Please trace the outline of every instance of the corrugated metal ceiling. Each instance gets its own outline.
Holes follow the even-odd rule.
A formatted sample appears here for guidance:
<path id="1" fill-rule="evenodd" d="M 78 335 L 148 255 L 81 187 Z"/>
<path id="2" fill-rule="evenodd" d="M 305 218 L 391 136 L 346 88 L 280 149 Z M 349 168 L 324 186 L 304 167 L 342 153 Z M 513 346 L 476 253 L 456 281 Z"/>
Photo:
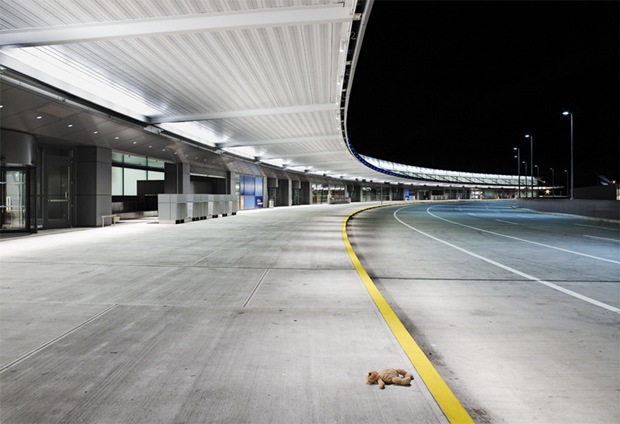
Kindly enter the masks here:
<path id="1" fill-rule="evenodd" d="M 41 134 L 120 149 L 142 142 L 144 151 L 158 151 L 159 157 L 177 159 L 180 152 L 186 161 L 208 162 L 196 151 L 196 147 L 301 172 L 353 179 L 411 183 L 411 177 L 380 172 L 359 160 L 350 150 L 346 139 L 346 108 L 357 56 L 372 0 L 45 0 L 1 0 L 0 5 L 0 65 L 136 123 L 148 130 L 139 136 L 109 117 L 69 110 L 64 117 L 61 104 L 65 100 L 43 102 L 38 110 L 36 95 L 27 96 L 17 86 L 2 93 L 14 103 L 2 111 L 3 126 L 18 129 L 38 129 Z M 57 123 L 31 122 L 36 118 L 17 115 L 22 97 L 31 97 L 29 109 L 55 117 Z M 159 133 L 192 142 L 184 148 L 161 137 Z M 128 141 L 119 135 L 123 132 L 132 136 Z M 69 120 L 75 122 L 69 131 Z"/>
<path id="2" fill-rule="evenodd" d="M 346 172 L 348 178 L 381 176 L 360 163 L 349 151 L 343 136 L 342 98 L 349 51 L 349 40 L 358 2 L 354 0 L 191 1 L 145 0 L 130 2 L 119 0 L 98 1 L 94 0 L 2 0 L 0 17 L 1 39 L 0 64 L 90 102 L 156 128 L 188 138 L 204 145 L 250 159 L 295 170 L 340 176 Z"/>

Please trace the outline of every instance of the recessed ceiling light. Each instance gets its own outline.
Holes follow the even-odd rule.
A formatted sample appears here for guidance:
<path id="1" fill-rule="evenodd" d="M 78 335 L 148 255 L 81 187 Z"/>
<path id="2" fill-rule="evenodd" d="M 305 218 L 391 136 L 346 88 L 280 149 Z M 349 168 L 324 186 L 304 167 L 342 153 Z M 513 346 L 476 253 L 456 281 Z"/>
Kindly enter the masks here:
<path id="1" fill-rule="evenodd" d="M 37 120 L 42 119 L 42 116 L 37 116 L 36 118 Z"/>
<path id="2" fill-rule="evenodd" d="M 94 131 L 93 134 L 98 134 L 98 131 Z"/>
<path id="3" fill-rule="evenodd" d="M 135 140 L 133 143 L 134 145 L 138 143 L 136 142 Z"/>
<path id="4" fill-rule="evenodd" d="M 73 127 L 73 124 L 68 124 L 69 129 L 70 128 Z"/>
<path id="5" fill-rule="evenodd" d="M 115 136 L 115 140 L 118 140 L 119 139 L 118 135 L 116 138 Z"/>

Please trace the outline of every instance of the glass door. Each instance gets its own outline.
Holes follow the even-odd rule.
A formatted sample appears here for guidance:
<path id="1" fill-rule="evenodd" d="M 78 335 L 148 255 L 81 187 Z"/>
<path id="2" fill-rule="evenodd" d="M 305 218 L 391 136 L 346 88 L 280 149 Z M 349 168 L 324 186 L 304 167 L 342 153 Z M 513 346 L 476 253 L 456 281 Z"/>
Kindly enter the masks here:
<path id="1" fill-rule="evenodd" d="M 44 228 L 62 228 L 71 227 L 71 190 L 71 159 L 68 157 L 49 155 L 46 158 L 44 175 L 45 189 L 45 207 Z"/>
<path id="2" fill-rule="evenodd" d="M 26 170 L 2 168 L 0 175 L 0 216 L 1 229 L 7 231 L 23 231 L 27 229 L 28 219 L 27 208 L 28 195 L 27 186 L 28 182 Z"/>

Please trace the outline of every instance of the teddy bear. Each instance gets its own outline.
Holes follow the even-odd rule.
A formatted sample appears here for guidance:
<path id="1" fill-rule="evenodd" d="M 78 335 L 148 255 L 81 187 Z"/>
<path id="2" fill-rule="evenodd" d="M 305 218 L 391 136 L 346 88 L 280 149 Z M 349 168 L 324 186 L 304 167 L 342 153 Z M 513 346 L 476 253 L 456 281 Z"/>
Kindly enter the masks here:
<path id="1" fill-rule="evenodd" d="M 413 375 L 401 369 L 382 369 L 384 370 L 377 371 L 373 370 L 368 372 L 367 379 L 367 384 L 378 384 L 380 389 L 384 389 L 386 384 L 396 384 L 406 386 L 410 386 L 410 382 L 414 379 Z"/>

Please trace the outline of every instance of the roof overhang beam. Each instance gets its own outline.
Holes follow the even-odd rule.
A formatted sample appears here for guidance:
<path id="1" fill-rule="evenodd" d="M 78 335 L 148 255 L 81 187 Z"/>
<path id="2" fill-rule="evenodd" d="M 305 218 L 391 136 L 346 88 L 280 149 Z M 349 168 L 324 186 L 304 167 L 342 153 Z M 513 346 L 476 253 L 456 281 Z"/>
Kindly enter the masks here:
<path id="1" fill-rule="evenodd" d="M 180 34 L 195 32 L 222 31 L 247 29 L 261 27 L 269 27 L 299 25 L 322 23 L 351 22 L 353 18 L 351 10 L 339 4 L 316 7 L 299 7 L 225 13 L 213 13 L 126 20 L 110 22 L 68 25 L 36 28 L 4 30 L 0 32 L 0 48 L 11 47 L 27 47 L 89 42 L 120 39 Z"/>
<path id="2" fill-rule="evenodd" d="M 319 156 L 326 155 L 341 154 L 343 150 L 325 151 L 310 153 L 298 154 L 280 155 L 276 155 L 270 156 L 266 155 L 257 157 L 258 159 L 263 160 L 272 160 L 276 159 L 289 160 L 294 160 L 292 161 L 298 160 L 301 158 L 306 158 Z"/>
<path id="3" fill-rule="evenodd" d="M 331 102 L 326 104 L 318 104 L 284 107 L 274 108 L 254 109 L 234 111 L 228 111 L 208 113 L 184 115 L 172 116 L 155 116 L 150 118 L 151 124 L 173 123 L 210 120 L 236 118 L 243 118 L 260 116 L 288 114 L 337 111 L 339 110 L 339 105 Z"/>
<path id="4" fill-rule="evenodd" d="M 296 143 L 307 143 L 325 141 L 337 141 L 343 138 L 339 135 L 329 135 L 327 136 L 316 136 L 298 137 L 277 139 L 265 140 L 239 141 L 229 141 L 215 144 L 219 148 L 243 147 L 252 146 L 256 146 L 277 144 Z"/>

